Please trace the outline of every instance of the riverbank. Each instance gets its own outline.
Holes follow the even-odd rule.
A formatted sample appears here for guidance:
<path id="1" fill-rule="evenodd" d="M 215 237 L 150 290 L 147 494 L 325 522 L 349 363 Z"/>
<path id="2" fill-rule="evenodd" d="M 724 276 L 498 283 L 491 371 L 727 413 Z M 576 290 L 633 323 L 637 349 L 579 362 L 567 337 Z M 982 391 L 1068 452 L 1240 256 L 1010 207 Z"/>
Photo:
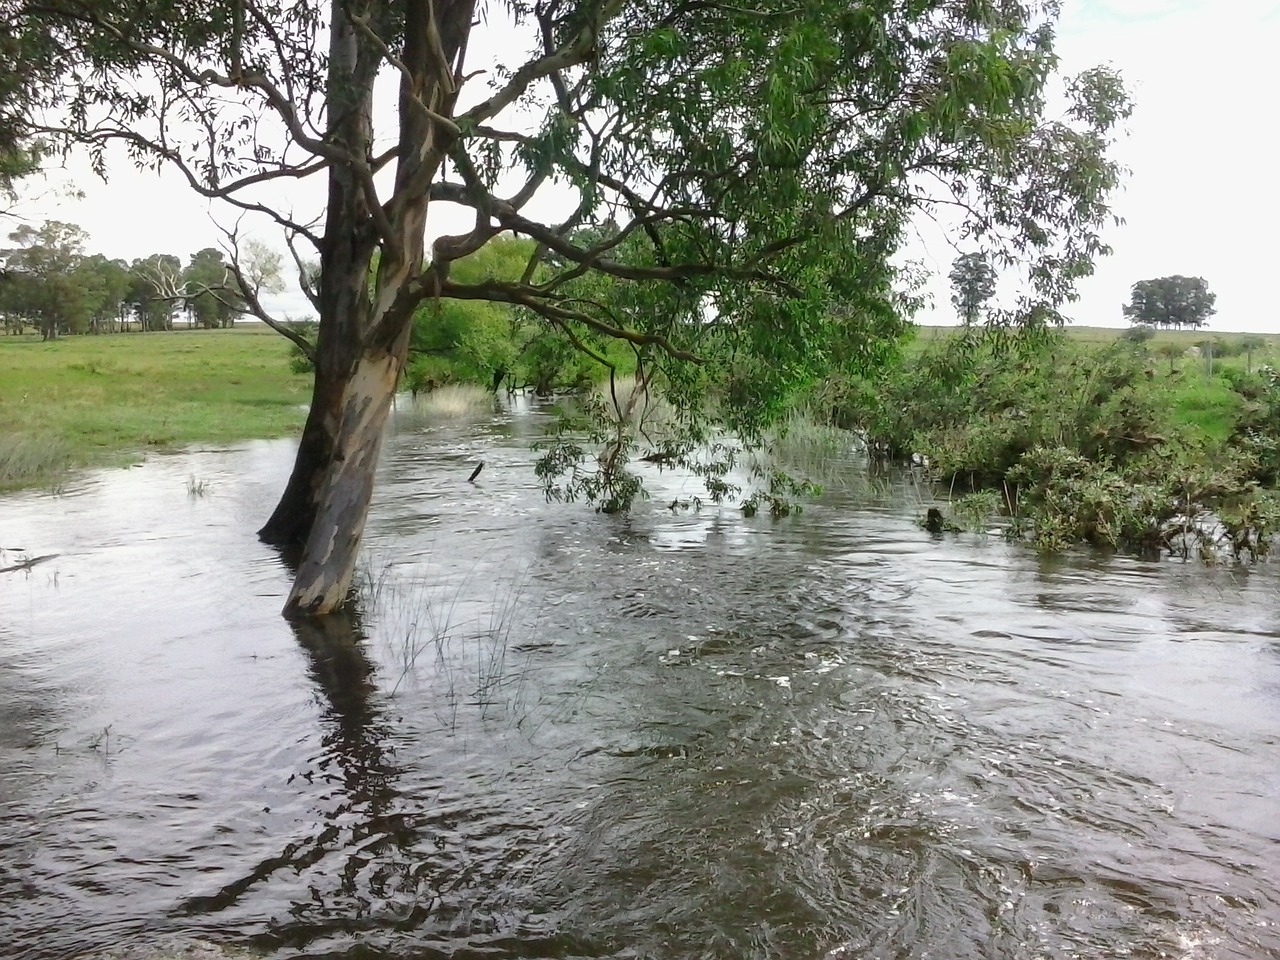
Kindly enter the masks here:
<path id="1" fill-rule="evenodd" d="M 1052 554 L 1082 543 L 1149 556 L 1167 553 L 1206 560 L 1256 560 L 1268 553 L 1280 529 L 1280 381 L 1275 369 L 1274 345 L 1264 338 L 1222 334 L 1195 350 L 1130 334 L 1105 344 L 1056 333 L 1022 342 L 966 342 L 960 334 L 916 341 L 897 364 L 825 398 L 835 423 L 864 435 L 871 450 L 890 461 L 911 457 L 928 465 L 928 475 L 949 498 L 972 494 L 953 504 L 955 526 L 984 528 L 997 512 L 1008 519 L 1007 533 Z"/>
<path id="2" fill-rule="evenodd" d="M 173 449 L 196 443 L 225 443 L 243 439 L 285 436 L 301 428 L 309 399 L 310 377 L 290 372 L 288 343 L 267 328 L 256 325 L 222 330 L 194 330 L 71 337 L 47 343 L 32 337 L 0 337 L 0 490 L 56 484 L 71 470 L 88 466 L 127 463 L 150 451 Z"/>

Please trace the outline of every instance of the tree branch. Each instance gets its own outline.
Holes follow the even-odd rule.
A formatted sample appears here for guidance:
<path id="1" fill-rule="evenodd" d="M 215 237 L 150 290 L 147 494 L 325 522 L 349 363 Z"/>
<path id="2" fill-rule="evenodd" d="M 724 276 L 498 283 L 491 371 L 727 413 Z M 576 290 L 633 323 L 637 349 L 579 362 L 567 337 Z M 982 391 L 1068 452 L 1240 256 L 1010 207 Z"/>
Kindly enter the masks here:
<path id="1" fill-rule="evenodd" d="M 700 364 L 706 362 L 696 355 L 676 347 L 664 335 L 640 333 L 606 323 L 581 311 L 572 310 L 548 301 L 537 289 L 522 285 L 490 280 L 475 284 L 461 284 L 444 278 L 439 287 L 439 296 L 462 300 L 485 300 L 523 306 L 560 325 L 566 322 L 579 323 L 600 334 L 641 346 L 650 345 L 656 346 L 674 359 Z"/>

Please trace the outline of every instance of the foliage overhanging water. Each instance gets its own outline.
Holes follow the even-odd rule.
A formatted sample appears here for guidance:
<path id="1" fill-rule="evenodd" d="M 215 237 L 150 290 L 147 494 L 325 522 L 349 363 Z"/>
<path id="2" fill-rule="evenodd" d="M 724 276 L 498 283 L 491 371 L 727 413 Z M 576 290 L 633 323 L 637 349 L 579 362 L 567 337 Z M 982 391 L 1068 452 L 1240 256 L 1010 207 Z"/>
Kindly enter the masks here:
<path id="1" fill-rule="evenodd" d="M 1280 593 L 1275 566 L 1230 570 L 1079 555 L 1049 561 L 992 539 L 925 535 L 904 498 L 833 494 L 783 523 L 718 510 L 672 514 L 663 504 L 695 492 L 682 478 L 654 473 L 655 499 L 627 519 L 544 502 L 529 469 L 539 417 L 522 413 L 449 424 L 403 415 L 386 455 L 368 538 L 362 641 L 287 625 L 277 615 L 290 581 L 278 558 L 252 536 L 289 469 L 290 444 L 269 443 L 155 459 L 135 470 L 98 473 L 58 495 L 28 494 L 0 500 L 0 559 L 55 553 L 58 558 L 0 579 L 0 954 L 39 960 L 175 935 L 259 947 L 282 957 L 822 957 L 1122 957 L 1249 958 L 1280 954 Z"/>

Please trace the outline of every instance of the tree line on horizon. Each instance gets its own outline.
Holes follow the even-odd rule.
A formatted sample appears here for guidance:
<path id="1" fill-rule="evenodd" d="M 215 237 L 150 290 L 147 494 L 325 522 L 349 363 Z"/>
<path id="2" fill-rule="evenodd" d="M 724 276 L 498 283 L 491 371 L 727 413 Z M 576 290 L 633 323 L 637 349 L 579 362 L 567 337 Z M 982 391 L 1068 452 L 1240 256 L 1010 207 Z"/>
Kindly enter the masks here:
<path id="1" fill-rule="evenodd" d="M 33 327 L 47 341 L 74 334 L 95 334 L 136 330 L 140 332 L 171 330 L 184 319 L 190 328 L 212 329 L 230 327 L 247 308 L 243 287 L 220 249 L 209 247 L 193 253 L 185 265 L 174 254 L 158 253 L 128 261 L 84 252 L 86 233 L 76 225 L 56 220 L 37 225 L 23 224 L 8 234 L 9 246 L 0 249 L 0 322 L 7 334 L 20 334 Z"/>

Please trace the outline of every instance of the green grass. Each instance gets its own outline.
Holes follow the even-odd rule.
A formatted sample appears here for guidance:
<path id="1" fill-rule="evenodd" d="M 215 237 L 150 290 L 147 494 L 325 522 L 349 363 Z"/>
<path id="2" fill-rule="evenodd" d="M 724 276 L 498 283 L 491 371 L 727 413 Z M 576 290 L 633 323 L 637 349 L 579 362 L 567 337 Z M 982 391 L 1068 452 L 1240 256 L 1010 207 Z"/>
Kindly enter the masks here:
<path id="1" fill-rule="evenodd" d="M 303 422 L 310 393 L 310 377 L 289 372 L 287 343 L 267 328 L 254 326 L 221 330 L 69 337 L 49 344 L 34 338 L 0 336 L 0 421 L 5 437 L 0 442 L 0 487 L 32 486 L 47 482 L 71 467 L 126 462 L 148 450 L 178 448 L 195 443 L 225 443 L 248 438 L 283 436 L 295 432 Z"/>
<path id="2" fill-rule="evenodd" d="M 1225 442 L 1230 436 L 1244 405 L 1244 399 L 1219 378 L 1193 377 L 1184 380 L 1171 390 L 1171 402 L 1176 422 L 1196 428 L 1212 441 Z"/>

